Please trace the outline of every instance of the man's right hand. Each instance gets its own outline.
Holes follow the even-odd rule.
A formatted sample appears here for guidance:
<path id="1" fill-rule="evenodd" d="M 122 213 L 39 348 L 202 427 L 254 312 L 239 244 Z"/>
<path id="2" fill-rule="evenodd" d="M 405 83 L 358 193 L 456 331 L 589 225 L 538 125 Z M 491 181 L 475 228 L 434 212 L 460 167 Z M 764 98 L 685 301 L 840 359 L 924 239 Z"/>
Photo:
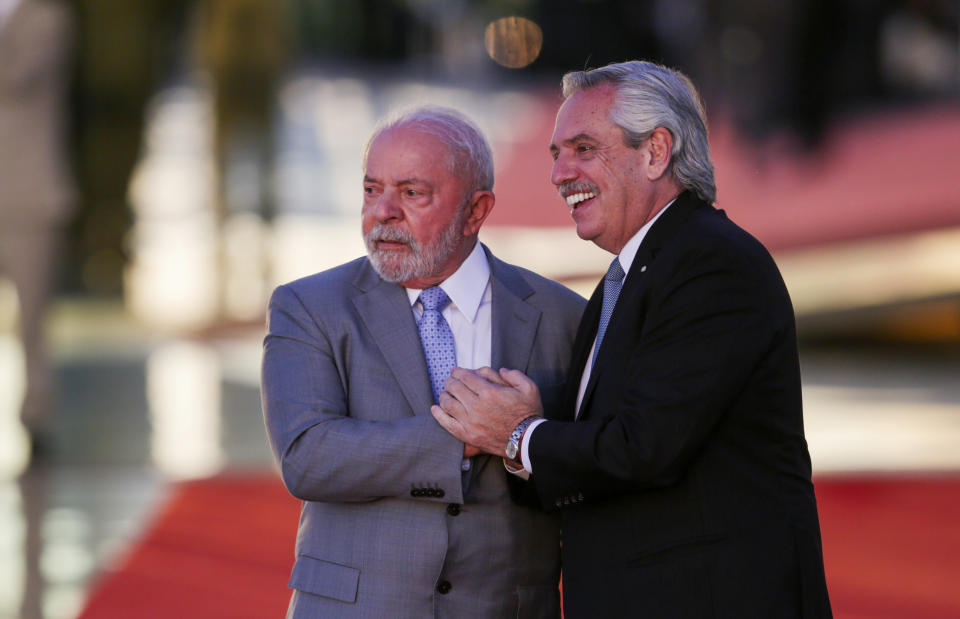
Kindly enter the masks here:
<path id="1" fill-rule="evenodd" d="M 510 386 L 494 369 L 488 367 L 484 367 L 473 371 L 490 382 L 504 386 Z M 464 458 L 468 458 L 485 453 L 482 450 L 475 446 L 465 443 L 464 454 Z"/>
<path id="2" fill-rule="evenodd" d="M 440 394 L 440 404 L 431 408 L 432 414 L 447 431 L 466 443 L 477 446 L 484 452 L 504 457 L 507 440 L 520 421 L 532 416 L 543 416 L 542 406 L 536 384 L 520 371 L 502 369 L 498 373 L 487 367 L 475 371 L 454 368 L 445 385 L 446 391 Z"/>

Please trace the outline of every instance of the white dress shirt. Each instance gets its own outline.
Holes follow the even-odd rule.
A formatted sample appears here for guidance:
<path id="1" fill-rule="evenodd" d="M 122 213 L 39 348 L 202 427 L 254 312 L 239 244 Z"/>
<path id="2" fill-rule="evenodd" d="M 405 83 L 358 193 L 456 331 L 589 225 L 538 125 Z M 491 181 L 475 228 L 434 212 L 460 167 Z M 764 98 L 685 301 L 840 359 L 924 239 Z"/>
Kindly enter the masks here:
<path id="1" fill-rule="evenodd" d="M 481 245 L 478 241 L 473 250 L 455 272 L 439 285 L 452 301 L 442 311 L 442 315 L 450 326 L 454 339 L 457 366 L 469 369 L 475 369 L 491 365 L 492 336 L 492 317 L 490 277 L 490 267 Z M 424 311 L 419 300 L 420 289 L 406 288 L 415 317 L 418 321 Z M 470 461 L 465 458 L 462 465 L 464 470 L 469 470 Z"/>
<path id="2" fill-rule="evenodd" d="M 625 273 L 624 282 L 629 272 L 638 250 L 645 236 L 656 221 L 672 204 L 674 200 L 672 200 L 630 238 L 618 254 L 618 258 Z M 542 423 L 546 422 L 546 419 L 539 419 L 531 423 L 524 435 L 521 445 L 521 459 L 524 467 L 523 471 L 512 471 L 524 477 L 523 472 L 532 473 L 532 465 L 529 458 L 529 442 L 535 428 Z M 593 360 L 593 352 L 596 345 L 596 336 L 595 338 L 581 377 L 576 404 L 576 415 L 579 416 L 579 411 L 592 370 Z M 647 268 L 643 264 L 640 268 Z"/>

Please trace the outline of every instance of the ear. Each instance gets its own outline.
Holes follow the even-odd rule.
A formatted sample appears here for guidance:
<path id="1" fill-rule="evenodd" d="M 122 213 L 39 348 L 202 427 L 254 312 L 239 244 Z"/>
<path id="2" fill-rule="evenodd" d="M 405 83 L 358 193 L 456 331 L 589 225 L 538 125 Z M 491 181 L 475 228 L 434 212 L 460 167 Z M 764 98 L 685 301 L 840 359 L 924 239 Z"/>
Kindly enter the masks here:
<path id="1" fill-rule="evenodd" d="M 490 191 L 484 191 L 480 190 L 473 193 L 470 198 L 467 206 L 469 215 L 464 225 L 463 232 L 464 236 L 473 236 L 477 234 L 488 215 L 492 212 L 495 202 L 495 195 Z"/>
<path id="2" fill-rule="evenodd" d="M 666 173 L 670 166 L 673 140 L 672 134 L 666 129 L 662 127 L 657 127 L 648 138 L 645 145 L 649 155 L 649 163 L 647 171 L 648 179 L 652 181 L 659 179 Z"/>

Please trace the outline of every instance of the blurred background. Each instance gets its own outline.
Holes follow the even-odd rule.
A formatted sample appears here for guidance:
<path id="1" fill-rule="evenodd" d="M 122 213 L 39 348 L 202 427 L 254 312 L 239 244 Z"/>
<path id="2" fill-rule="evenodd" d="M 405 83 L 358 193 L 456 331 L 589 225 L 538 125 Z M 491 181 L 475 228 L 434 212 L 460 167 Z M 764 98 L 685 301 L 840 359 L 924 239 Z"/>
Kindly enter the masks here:
<path id="1" fill-rule="evenodd" d="M 792 295 L 799 325 L 807 434 L 817 480 L 837 475 L 951 477 L 960 469 L 960 4 L 953 0 L 786 0 L 764 3 L 741 0 L 87 0 L 2 0 L 0 4 L 0 617 L 65 618 L 81 615 L 94 586 L 119 563 L 181 482 L 218 475 L 271 473 L 273 466 L 260 415 L 258 371 L 266 299 L 274 285 L 342 263 L 363 253 L 359 221 L 362 143 L 377 120 L 396 109 L 418 103 L 450 104 L 474 118 L 494 144 L 497 206 L 480 236 L 499 256 L 562 281 L 587 296 L 606 268 L 608 255 L 576 237 L 565 206 L 549 183 L 549 144 L 562 73 L 639 57 L 683 69 L 701 89 L 710 122 L 720 208 L 772 250 Z"/>

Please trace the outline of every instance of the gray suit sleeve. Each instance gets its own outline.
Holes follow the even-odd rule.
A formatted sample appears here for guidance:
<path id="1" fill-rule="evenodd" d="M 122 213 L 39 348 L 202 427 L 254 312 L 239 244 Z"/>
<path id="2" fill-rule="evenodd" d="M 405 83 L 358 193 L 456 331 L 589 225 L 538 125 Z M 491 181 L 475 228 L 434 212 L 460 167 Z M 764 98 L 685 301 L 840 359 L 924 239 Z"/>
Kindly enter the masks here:
<path id="1" fill-rule="evenodd" d="M 274 292 L 270 302 L 262 368 L 262 403 L 268 435 L 288 490 L 303 501 L 356 502 L 392 497 L 462 503 L 460 465 L 464 445 L 443 430 L 426 410 L 412 416 L 397 388 L 390 393 L 364 394 L 362 401 L 376 403 L 378 411 L 350 411 L 350 403 L 360 399 L 347 397 L 351 371 L 337 353 L 343 354 L 343 341 L 334 346 L 322 323 L 314 319 L 294 292 L 283 285 Z"/>

